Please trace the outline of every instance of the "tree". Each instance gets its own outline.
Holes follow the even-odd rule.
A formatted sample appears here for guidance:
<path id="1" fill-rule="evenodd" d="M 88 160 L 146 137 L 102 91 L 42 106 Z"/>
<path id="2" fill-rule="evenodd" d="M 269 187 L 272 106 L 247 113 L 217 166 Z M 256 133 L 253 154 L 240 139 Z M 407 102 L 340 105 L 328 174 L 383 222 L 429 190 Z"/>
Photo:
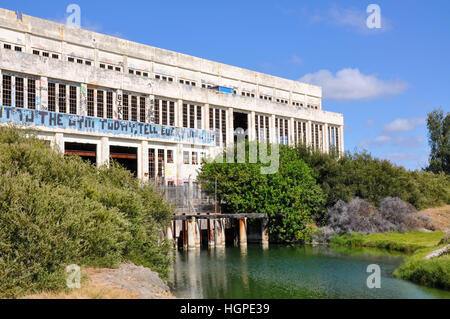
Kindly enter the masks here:
<path id="1" fill-rule="evenodd" d="M 446 174 L 450 174 L 450 113 L 445 114 L 441 108 L 428 114 L 427 122 L 429 143 L 431 150 L 429 161 L 429 165 L 426 170 L 430 172 L 437 173 L 443 172 Z"/>
<path id="2" fill-rule="evenodd" d="M 319 212 L 325 201 L 325 197 L 312 175 L 312 171 L 298 155 L 294 149 L 284 146 L 280 146 L 279 169 L 275 174 L 261 174 L 261 163 L 249 163 L 248 156 L 245 163 L 224 163 L 220 162 L 204 163 L 198 178 L 202 183 L 202 187 L 207 191 L 213 193 L 217 179 L 217 195 L 224 213 L 267 213 L 269 218 L 268 226 L 271 242 L 294 243 L 308 240 L 312 230 L 311 226 L 313 219 Z"/>

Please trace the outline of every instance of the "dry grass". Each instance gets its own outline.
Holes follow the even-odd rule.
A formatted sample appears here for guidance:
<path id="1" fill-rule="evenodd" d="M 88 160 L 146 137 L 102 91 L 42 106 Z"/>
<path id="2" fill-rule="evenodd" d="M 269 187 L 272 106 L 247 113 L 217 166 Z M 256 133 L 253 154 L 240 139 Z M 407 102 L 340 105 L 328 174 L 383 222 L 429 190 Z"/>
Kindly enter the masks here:
<path id="1" fill-rule="evenodd" d="M 423 214 L 431 218 L 432 219 L 432 223 L 436 226 L 438 230 L 445 231 L 450 229 L 450 205 L 446 205 L 440 207 L 432 208 L 422 211 Z"/>
<path id="2" fill-rule="evenodd" d="M 74 289 L 68 292 L 46 292 L 25 297 L 24 299 L 139 299 L 136 293 L 124 289 L 114 285 L 105 283 L 100 277 L 101 273 L 108 270 L 104 269 L 94 269 L 90 268 L 83 270 L 84 281 L 83 279 L 80 289 Z"/>

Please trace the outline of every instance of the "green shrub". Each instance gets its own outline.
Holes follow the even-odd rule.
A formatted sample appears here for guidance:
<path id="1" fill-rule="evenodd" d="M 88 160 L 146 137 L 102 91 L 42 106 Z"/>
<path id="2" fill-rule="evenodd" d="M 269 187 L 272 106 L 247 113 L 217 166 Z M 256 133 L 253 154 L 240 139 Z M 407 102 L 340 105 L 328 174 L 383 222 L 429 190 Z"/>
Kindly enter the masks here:
<path id="1" fill-rule="evenodd" d="M 408 171 L 402 167 L 396 166 L 389 161 L 373 158 L 370 154 L 365 152 L 353 154 L 349 152 L 340 157 L 335 154 L 325 154 L 311 150 L 304 146 L 299 146 L 295 149 L 299 155 L 313 171 L 317 182 L 327 196 L 327 201 L 323 210 L 332 207 L 340 200 L 348 202 L 356 196 L 365 200 L 377 207 L 381 200 L 387 197 L 397 197 L 409 203 L 419 210 L 444 204 L 450 204 L 450 176 L 443 174 L 436 174 L 419 171 Z"/>
<path id="2" fill-rule="evenodd" d="M 124 261 L 130 261 L 150 267 L 165 277 L 170 263 L 169 244 L 164 240 L 160 240 L 160 232 L 169 222 L 173 210 L 149 185 L 141 185 L 128 171 L 113 163 L 109 169 L 105 167 L 98 169 L 76 157 L 65 157 L 52 151 L 46 143 L 31 136 L 26 136 L 27 132 L 3 127 L 0 131 L 0 276 L 0 297 L 16 297 L 45 290 L 63 289 L 65 284 L 64 268 L 71 263 L 87 266 L 114 267 Z"/>
<path id="3" fill-rule="evenodd" d="M 204 163 L 198 178 L 202 182 L 202 186 L 213 195 L 215 190 L 215 181 L 217 177 L 217 197 L 221 201 L 223 213 L 267 213 L 269 218 L 268 226 L 271 242 L 289 243 L 302 242 L 310 239 L 312 230 L 311 225 L 314 217 L 319 211 L 324 202 L 324 197 L 320 187 L 316 185 L 311 169 L 300 159 L 292 148 L 281 146 L 280 151 L 279 169 L 275 174 L 265 175 L 260 173 L 261 163 L 249 163 L 248 157 L 246 163 L 224 163 L 220 162 Z"/>

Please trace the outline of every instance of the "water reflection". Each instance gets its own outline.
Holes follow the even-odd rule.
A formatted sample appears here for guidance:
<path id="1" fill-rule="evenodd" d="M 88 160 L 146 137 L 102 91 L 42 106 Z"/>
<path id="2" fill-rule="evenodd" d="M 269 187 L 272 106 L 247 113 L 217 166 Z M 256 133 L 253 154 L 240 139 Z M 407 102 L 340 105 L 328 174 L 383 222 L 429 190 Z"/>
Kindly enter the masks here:
<path id="1" fill-rule="evenodd" d="M 426 288 L 392 277 L 393 270 L 402 262 L 404 255 L 387 253 L 379 250 L 330 248 L 325 246 L 311 247 L 281 247 L 271 246 L 267 251 L 259 246 L 232 248 L 184 252 L 176 252 L 174 270 L 171 275 L 170 285 L 176 296 L 182 298 L 436 298 L 450 298 L 450 292 Z M 368 289 L 366 285 L 367 274 L 366 269 L 368 264 L 379 264 L 382 271 L 381 289 Z"/>

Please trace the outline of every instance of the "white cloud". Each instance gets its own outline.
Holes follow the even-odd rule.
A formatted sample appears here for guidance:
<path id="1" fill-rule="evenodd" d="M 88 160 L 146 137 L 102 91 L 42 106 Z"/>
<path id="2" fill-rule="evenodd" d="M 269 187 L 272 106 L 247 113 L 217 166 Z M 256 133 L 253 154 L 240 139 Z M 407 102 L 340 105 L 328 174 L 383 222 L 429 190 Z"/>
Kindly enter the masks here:
<path id="1" fill-rule="evenodd" d="M 389 136 L 381 135 L 383 136 L 377 136 L 376 138 L 372 139 L 365 139 L 361 141 L 360 140 L 359 147 L 360 147 L 365 149 L 371 146 L 377 146 L 388 143 L 389 142 L 393 139 Z"/>
<path id="2" fill-rule="evenodd" d="M 423 141 L 423 137 L 422 136 L 410 137 L 398 136 L 392 140 L 392 144 L 395 146 L 411 148 L 417 147 L 421 146 Z"/>
<path id="3" fill-rule="evenodd" d="M 371 119 L 368 119 L 365 123 L 366 126 L 373 126 L 375 123 L 375 121 Z"/>
<path id="4" fill-rule="evenodd" d="M 388 124 L 384 126 L 384 130 L 383 131 L 387 133 L 400 132 L 410 131 L 414 130 L 417 126 L 424 125 L 426 124 L 426 119 L 424 118 L 413 118 L 409 119 L 405 118 L 399 118 Z"/>
<path id="5" fill-rule="evenodd" d="M 323 89 L 324 97 L 329 99 L 342 100 L 367 100 L 389 95 L 399 94 L 405 91 L 409 84 L 399 80 L 393 81 L 385 81 L 380 79 L 375 75 L 365 75 L 360 72 L 359 69 L 345 68 L 337 72 L 335 75 L 328 70 L 321 70 L 315 73 L 307 74 L 298 80 L 300 81 L 321 86 Z"/>
<path id="6" fill-rule="evenodd" d="M 420 158 L 417 155 L 409 153 L 399 152 L 395 152 L 397 153 L 393 153 L 385 155 L 384 158 L 385 158 L 393 162 L 399 162 L 412 161 L 416 161 Z"/>

